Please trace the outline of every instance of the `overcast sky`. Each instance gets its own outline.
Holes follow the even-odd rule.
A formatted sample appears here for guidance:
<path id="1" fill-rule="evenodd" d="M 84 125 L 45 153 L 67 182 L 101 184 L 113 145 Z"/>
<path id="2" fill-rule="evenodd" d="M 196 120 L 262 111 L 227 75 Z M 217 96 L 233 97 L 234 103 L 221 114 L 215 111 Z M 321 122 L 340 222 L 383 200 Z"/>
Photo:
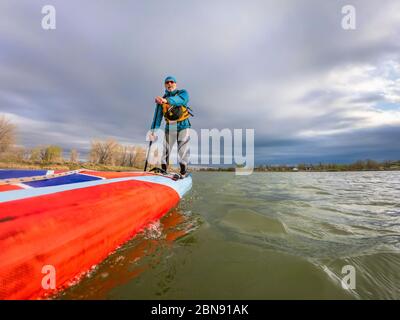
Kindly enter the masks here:
<path id="1" fill-rule="evenodd" d="M 113 137 L 123 143 L 143 143 L 153 115 L 155 95 L 162 95 L 164 76 L 171 74 L 178 78 L 178 86 L 189 91 L 195 116 L 192 120 L 193 128 L 255 128 L 256 163 L 289 163 L 327 161 L 346 162 L 368 158 L 380 160 L 400 158 L 400 0 L 340 0 L 182 1 L 126 0 L 110 1 L 92 0 L 78 1 L 0 0 L 0 114 L 5 114 L 19 126 L 19 143 L 28 147 L 53 143 L 66 148 L 78 148 L 83 154 L 89 147 L 91 139 Z M 356 7 L 356 30 L 344 30 L 341 24 L 342 16 L 341 9 L 346 3 Z M 41 8 L 49 3 L 56 8 L 56 30 L 43 30 Z"/>

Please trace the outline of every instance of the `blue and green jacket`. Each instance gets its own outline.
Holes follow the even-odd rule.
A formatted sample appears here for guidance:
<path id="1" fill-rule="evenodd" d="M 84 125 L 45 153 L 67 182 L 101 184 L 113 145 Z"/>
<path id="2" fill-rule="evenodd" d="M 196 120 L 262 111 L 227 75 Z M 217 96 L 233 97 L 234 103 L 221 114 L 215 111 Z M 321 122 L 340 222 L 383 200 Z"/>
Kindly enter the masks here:
<path id="1" fill-rule="evenodd" d="M 174 106 L 184 106 L 188 107 L 189 99 L 189 95 L 186 90 L 182 89 L 183 90 L 177 90 L 170 92 L 166 90 L 164 97 L 168 102 L 169 105 Z M 154 115 L 152 124 L 151 126 L 151 130 L 155 130 L 160 128 L 163 117 L 162 106 L 157 104 Z M 177 130 L 178 132 L 184 129 L 190 128 L 191 126 L 189 119 L 184 119 L 186 120 L 176 122 Z M 167 122 L 165 129 L 167 132 L 169 129 L 169 125 Z M 175 125 L 174 123 L 170 126 Z"/>

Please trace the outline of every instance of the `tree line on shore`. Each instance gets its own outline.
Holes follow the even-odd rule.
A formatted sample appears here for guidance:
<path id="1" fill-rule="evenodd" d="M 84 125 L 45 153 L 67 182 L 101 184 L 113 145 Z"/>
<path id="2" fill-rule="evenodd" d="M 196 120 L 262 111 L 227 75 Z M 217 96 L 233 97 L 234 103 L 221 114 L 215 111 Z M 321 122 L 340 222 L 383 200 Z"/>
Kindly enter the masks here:
<path id="1" fill-rule="evenodd" d="M 123 145 L 119 143 L 114 139 L 98 140 L 92 140 L 90 150 L 86 159 L 81 159 L 77 149 L 72 149 L 66 152 L 60 146 L 54 145 L 44 145 L 28 148 L 16 145 L 16 127 L 10 120 L 3 116 L 0 116 L 0 161 L 3 163 L 29 165 L 48 165 L 52 164 L 59 165 L 79 166 L 85 163 L 92 166 L 109 166 L 138 168 L 143 167 L 147 150 L 143 146 L 131 145 Z"/>
<path id="2" fill-rule="evenodd" d="M 388 160 L 381 162 L 376 161 L 369 159 L 366 160 L 359 160 L 355 162 L 348 164 L 323 163 L 315 164 L 307 164 L 303 163 L 296 165 L 259 165 L 254 168 L 255 172 L 322 172 L 332 171 L 330 172 L 347 171 L 375 171 L 396 170 L 400 170 L 400 161 L 394 161 Z M 235 167 L 203 167 L 198 169 L 198 171 L 218 171 L 225 172 L 223 171 L 231 172 L 235 171 Z"/>
<path id="3" fill-rule="evenodd" d="M 279 165 L 271 166 L 273 165 L 261 165 L 255 168 L 255 171 L 321 171 L 366 171 L 389 170 L 396 170 L 400 169 L 400 161 L 394 161 L 388 160 L 380 162 L 370 159 L 365 160 L 359 160 L 352 163 L 346 164 L 328 163 L 308 164 L 302 163 L 295 166 Z"/>

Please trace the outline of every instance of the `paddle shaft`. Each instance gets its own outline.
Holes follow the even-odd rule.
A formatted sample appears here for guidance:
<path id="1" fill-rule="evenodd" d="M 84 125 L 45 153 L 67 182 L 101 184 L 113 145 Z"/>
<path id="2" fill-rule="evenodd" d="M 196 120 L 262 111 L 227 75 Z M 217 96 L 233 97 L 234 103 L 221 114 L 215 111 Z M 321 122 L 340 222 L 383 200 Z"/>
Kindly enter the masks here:
<path id="1" fill-rule="evenodd" d="M 150 151 L 153 141 L 151 141 L 150 140 L 148 149 L 145 163 L 144 170 L 145 172 L 147 169 L 148 164 L 148 160 L 150 152 Z"/>

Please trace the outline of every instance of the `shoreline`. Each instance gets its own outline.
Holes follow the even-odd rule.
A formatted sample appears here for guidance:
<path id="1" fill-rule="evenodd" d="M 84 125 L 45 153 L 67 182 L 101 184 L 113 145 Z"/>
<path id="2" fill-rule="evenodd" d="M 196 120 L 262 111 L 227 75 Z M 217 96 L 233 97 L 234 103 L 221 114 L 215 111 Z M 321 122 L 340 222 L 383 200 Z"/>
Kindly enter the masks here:
<path id="1" fill-rule="evenodd" d="M 328 173 L 331 172 L 331 173 L 335 172 L 339 173 L 352 172 L 395 172 L 400 171 L 400 169 L 389 169 L 385 170 L 322 170 L 298 171 L 294 171 L 290 170 L 282 171 L 277 170 L 275 171 L 260 171 L 254 170 L 253 173 L 315 173 L 324 172 Z M 219 172 L 234 173 L 234 170 L 194 170 L 191 172 Z"/>
<path id="2" fill-rule="evenodd" d="M 115 166 L 109 165 L 102 165 L 87 163 L 71 163 L 69 162 L 52 164 L 46 163 L 14 163 L 0 162 L 0 169 L 8 169 L 39 170 L 74 170 L 83 169 L 101 171 L 143 171 L 142 169 L 134 167 Z"/>
<path id="3" fill-rule="evenodd" d="M 97 165 L 85 163 L 77 164 L 71 164 L 69 163 L 61 164 L 10 164 L 0 162 L 0 170 L 14 169 L 15 170 L 73 170 L 84 169 L 98 171 L 109 171 L 138 172 L 143 171 L 143 169 L 134 167 L 128 167 L 105 165 Z M 319 172 L 330 173 L 363 172 L 396 172 L 400 171 L 400 168 L 394 168 L 392 169 L 383 169 L 345 170 L 271 170 L 254 170 L 253 173 L 321 173 Z M 234 173 L 235 169 L 231 168 L 227 169 L 188 169 L 193 173 Z M 172 171 L 174 171 L 172 167 Z"/>
<path id="4" fill-rule="evenodd" d="M 285 165 L 261 165 L 253 168 L 253 173 L 263 173 L 286 172 L 296 173 L 305 172 L 381 172 L 400 171 L 400 160 L 380 162 L 370 160 L 362 161 L 361 160 L 354 163 L 344 164 L 321 163 L 316 165 L 311 164 Z M 74 170 L 83 169 L 99 171 L 122 171 L 127 172 L 131 171 L 135 172 L 139 171 L 143 171 L 144 164 L 139 166 L 122 166 L 106 164 L 99 164 L 83 161 L 72 162 L 70 161 L 48 162 L 34 161 L 0 161 L 0 169 L 23 169 L 27 170 L 31 169 L 42 170 Z M 198 167 L 189 165 L 190 172 L 230 172 L 235 173 L 236 167 Z M 178 170 L 174 165 L 170 165 L 170 171 Z"/>

